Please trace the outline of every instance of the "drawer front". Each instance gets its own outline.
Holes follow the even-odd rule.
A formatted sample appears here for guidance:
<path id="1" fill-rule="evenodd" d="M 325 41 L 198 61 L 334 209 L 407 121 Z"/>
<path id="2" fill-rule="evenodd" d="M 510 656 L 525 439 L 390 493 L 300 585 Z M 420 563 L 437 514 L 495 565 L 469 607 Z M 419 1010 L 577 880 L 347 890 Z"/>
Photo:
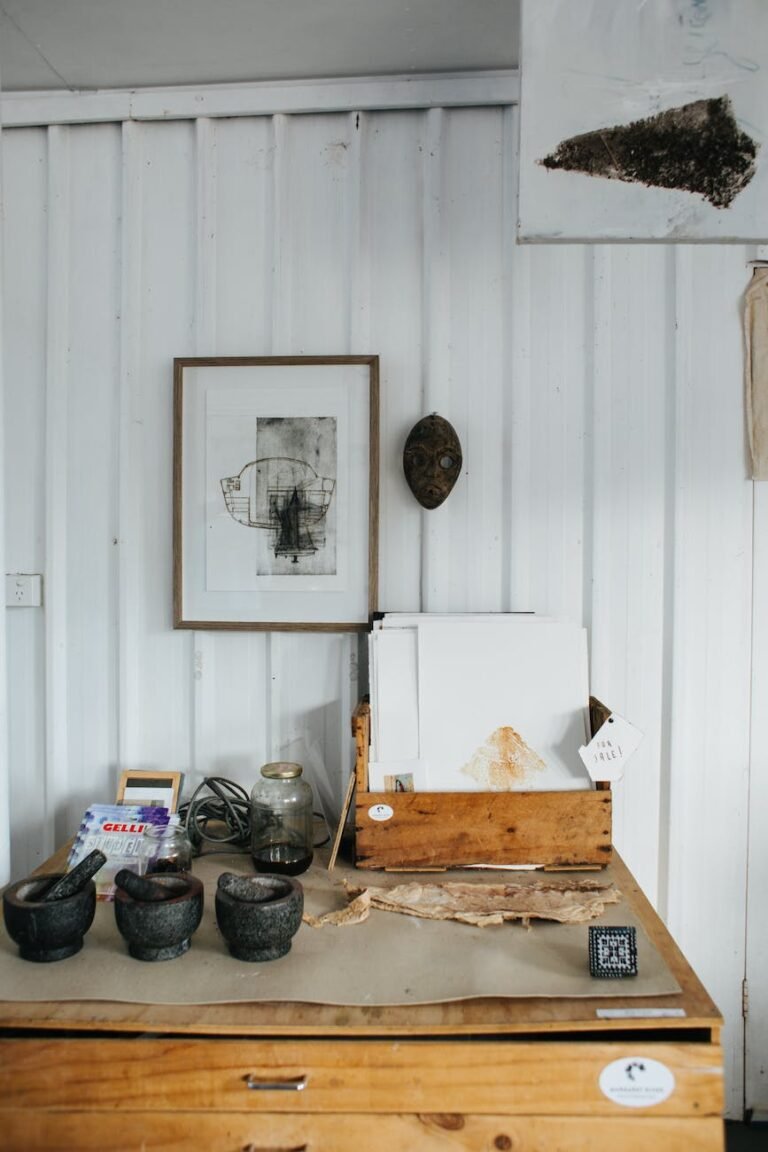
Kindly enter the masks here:
<path id="1" fill-rule="evenodd" d="M 253 1118 L 240 1114 L 202 1115 L 145 1112 L 128 1114 L 112 1119 L 97 1113 L 76 1112 L 55 1114 L 8 1112 L 0 1130 L 0 1148 L 6 1152 L 136 1152 L 361 1152 L 464 1152 L 556 1152 L 683 1152 L 724 1152 L 724 1125 L 717 1119 L 642 1118 L 516 1117 L 445 1114 L 397 1115 L 392 1114 L 293 1116 L 266 1113 Z"/>
<path id="2" fill-rule="evenodd" d="M 313 1114 L 317 1113 L 450 1112 L 497 1115 L 596 1116 L 616 1117 L 631 1113 L 686 1117 L 721 1116 L 723 1104 L 722 1061 L 720 1047 L 705 1044 L 599 1043 L 468 1041 L 233 1041 L 222 1039 L 17 1039 L 0 1041 L 0 1125 L 3 1111 L 13 1108 L 59 1110 L 223 1112 Z M 633 1100 L 638 1080 L 650 1067 L 661 1075 L 664 1092 Z"/>

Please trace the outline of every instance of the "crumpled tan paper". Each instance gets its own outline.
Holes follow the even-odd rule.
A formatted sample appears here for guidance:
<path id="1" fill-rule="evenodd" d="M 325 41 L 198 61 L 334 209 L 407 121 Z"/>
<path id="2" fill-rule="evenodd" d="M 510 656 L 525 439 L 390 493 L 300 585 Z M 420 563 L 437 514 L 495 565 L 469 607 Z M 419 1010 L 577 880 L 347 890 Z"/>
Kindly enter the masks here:
<path id="1" fill-rule="evenodd" d="M 346 908 L 317 917 L 305 916 L 305 922 L 314 927 L 362 923 L 373 908 L 429 919 L 450 920 L 481 927 L 519 920 L 527 927 L 534 918 L 566 923 L 582 923 L 601 915 L 607 905 L 617 903 L 622 896 L 616 886 L 589 879 L 547 880 L 525 883 L 472 884 L 459 882 L 433 883 L 413 882 L 389 888 L 371 886 L 361 889 L 346 885 L 352 901 Z"/>
<path id="2" fill-rule="evenodd" d="M 302 917 L 303 922 L 314 928 L 318 928 L 327 925 L 331 925 L 339 927 L 361 923 L 368 919 L 371 903 L 371 899 L 369 891 L 365 890 L 356 897 L 346 906 L 339 910 L 330 911 L 318 916 L 305 912 Z"/>

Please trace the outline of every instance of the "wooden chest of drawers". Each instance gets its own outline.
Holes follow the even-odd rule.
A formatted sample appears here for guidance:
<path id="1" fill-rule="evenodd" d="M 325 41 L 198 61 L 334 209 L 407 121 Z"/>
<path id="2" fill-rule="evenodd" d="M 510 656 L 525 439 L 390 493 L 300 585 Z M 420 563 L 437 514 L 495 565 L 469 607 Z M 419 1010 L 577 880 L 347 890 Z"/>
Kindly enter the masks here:
<path id="1" fill-rule="evenodd" d="M 0 1148 L 13 1150 L 213 1152 L 390 1152 L 394 1150 L 518 1152 L 723 1152 L 721 1019 L 715 1006 L 621 862 L 616 856 L 610 870 L 682 989 L 652 1002 L 640 997 L 482 999 L 396 1007 L 325 1006 L 285 1002 L 183 1006 L 82 1002 L 0 1002 Z M 672 1088 L 660 1100 L 638 1106 L 605 1090 L 604 1073 L 611 1066 L 630 1070 L 642 1063 L 663 1068 Z"/>

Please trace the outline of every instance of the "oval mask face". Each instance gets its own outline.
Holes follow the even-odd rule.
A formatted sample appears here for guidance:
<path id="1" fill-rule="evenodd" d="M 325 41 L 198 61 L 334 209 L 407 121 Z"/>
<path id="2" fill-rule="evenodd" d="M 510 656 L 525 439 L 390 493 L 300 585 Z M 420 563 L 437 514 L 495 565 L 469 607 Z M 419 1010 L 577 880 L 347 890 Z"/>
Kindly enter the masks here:
<path id="1" fill-rule="evenodd" d="M 403 463 L 406 480 L 414 496 L 424 508 L 433 509 L 443 503 L 456 483 L 462 466 L 462 452 L 458 437 L 450 422 L 433 413 L 419 421 L 409 433 L 403 452 Z"/>

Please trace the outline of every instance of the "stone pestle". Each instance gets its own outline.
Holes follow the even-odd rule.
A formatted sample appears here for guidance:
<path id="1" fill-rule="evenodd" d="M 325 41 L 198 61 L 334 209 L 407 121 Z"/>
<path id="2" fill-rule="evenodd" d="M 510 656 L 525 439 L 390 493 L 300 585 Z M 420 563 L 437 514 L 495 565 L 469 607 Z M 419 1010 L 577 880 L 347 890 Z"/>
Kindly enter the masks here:
<path id="1" fill-rule="evenodd" d="M 179 895 L 179 890 L 146 876 L 141 876 L 127 869 L 121 869 L 115 877 L 115 884 L 124 891 L 134 900 L 146 902 L 157 902 L 167 900 Z"/>
<path id="2" fill-rule="evenodd" d="M 70 871 L 57 878 L 39 898 L 41 902 L 47 903 L 73 896 L 84 888 L 93 877 L 106 862 L 107 858 L 105 854 L 96 848 Z"/>

